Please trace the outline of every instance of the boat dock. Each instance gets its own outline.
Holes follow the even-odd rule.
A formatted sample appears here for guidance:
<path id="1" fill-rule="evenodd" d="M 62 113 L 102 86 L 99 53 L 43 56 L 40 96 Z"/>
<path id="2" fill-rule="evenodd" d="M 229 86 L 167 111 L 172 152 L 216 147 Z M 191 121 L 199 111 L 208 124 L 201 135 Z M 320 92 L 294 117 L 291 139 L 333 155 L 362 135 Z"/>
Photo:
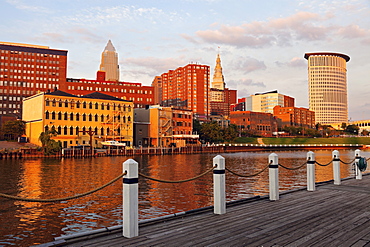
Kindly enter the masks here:
<path id="1" fill-rule="evenodd" d="M 54 242 L 47 243 L 39 246 L 177 246 L 370 246 L 370 175 L 366 173 L 360 181 L 353 178 L 343 179 L 340 185 L 334 185 L 332 181 L 317 184 L 315 191 L 308 191 L 304 188 L 280 193 L 280 200 L 270 201 L 268 196 L 259 197 L 228 203 L 226 214 L 217 215 L 213 213 L 213 207 L 178 214 L 153 220 L 142 221 L 139 225 L 139 236 L 131 238 L 122 237 L 122 226 L 101 229 L 85 233 L 56 238 Z"/>

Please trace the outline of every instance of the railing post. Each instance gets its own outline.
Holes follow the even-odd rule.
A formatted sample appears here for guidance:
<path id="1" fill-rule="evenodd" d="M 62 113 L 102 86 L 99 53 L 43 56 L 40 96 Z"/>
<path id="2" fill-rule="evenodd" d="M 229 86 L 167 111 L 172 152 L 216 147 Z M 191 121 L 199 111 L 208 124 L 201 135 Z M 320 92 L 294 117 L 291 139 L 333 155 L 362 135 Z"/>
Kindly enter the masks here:
<path id="1" fill-rule="evenodd" d="M 356 149 L 355 152 L 355 169 L 356 179 L 357 179 L 361 180 L 362 178 L 362 173 L 359 168 L 358 165 L 358 164 L 360 160 L 361 156 L 360 152 L 362 152 L 358 149 Z"/>
<path id="2" fill-rule="evenodd" d="M 335 150 L 332 152 L 333 164 L 333 169 L 334 183 L 335 185 L 339 185 L 341 184 L 340 169 L 340 160 L 339 151 Z"/>
<path id="3" fill-rule="evenodd" d="M 138 225 L 138 163 L 132 159 L 127 159 L 123 164 L 123 172 L 127 172 L 123 179 L 123 236 L 129 238 L 133 237 L 138 236 L 138 230 L 139 232 Z"/>
<path id="4" fill-rule="evenodd" d="M 226 212 L 226 205 L 225 184 L 225 158 L 220 155 L 217 155 L 217 156 L 213 158 L 213 165 L 214 165 L 218 166 L 213 170 L 214 190 L 214 214 L 225 214 Z"/>
<path id="5" fill-rule="evenodd" d="M 307 154 L 307 190 L 310 191 L 315 191 L 315 153 L 311 151 L 310 150 Z"/>
<path id="6" fill-rule="evenodd" d="M 279 200 L 279 185 L 278 166 L 278 155 L 274 153 L 273 153 L 269 155 L 269 199 L 273 201 L 275 200 Z"/>

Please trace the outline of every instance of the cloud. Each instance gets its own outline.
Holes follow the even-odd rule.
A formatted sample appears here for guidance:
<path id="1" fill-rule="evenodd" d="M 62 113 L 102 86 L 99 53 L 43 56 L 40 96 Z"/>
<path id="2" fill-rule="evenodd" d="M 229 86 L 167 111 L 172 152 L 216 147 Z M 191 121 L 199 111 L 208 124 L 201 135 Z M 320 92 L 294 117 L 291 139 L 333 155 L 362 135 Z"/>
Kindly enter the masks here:
<path id="1" fill-rule="evenodd" d="M 272 19 L 267 21 L 256 21 L 235 26 L 227 25 L 212 24 L 212 29 L 204 30 L 198 30 L 193 37 L 184 36 L 182 37 L 194 43 L 198 40 L 205 43 L 231 45 L 240 48 L 246 47 L 259 48 L 270 47 L 275 45 L 280 46 L 292 46 L 297 41 L 324 41 L 331 40 L 334 35 L 350 39 L 358 37 L 369 37 L 370 31 L 362 28 L 356 25 L 342 26 L 331 24 L 329 21 L 335 17 L 332 13 L 328 13 L 321 15 L 309 12 L 298 12 L 293 15 L 283 18 Z"/>
<path id="2" fill-rule="evenodd" d="M 254 80 L 250 79 L 243 79 L 245 78 L 238 80 L 231 80 L 227 82 L 228 87 L 233 88 L 253 87 L 262 88 L 266 88 L 266 85 L 262 82 L 255 82 Z M 233 87 L 230 87 L 231 86 Z"/>
<path id="3" fill-rule="evenodd" d="M 239 57 L 234 58 L 231 63 L 231 64 L 227 66 L 232 70 L 239 71 L 243 72 L 245 74 L 253 72 L 253 71 L 264 70 L 266 69 L 266 66 L 263 61 L 260 61 L 254 58 L 248 57 L 243 57 L 239 56 Z"/>
<path id="4" fill-rule="evenodd" d="M 276 61 L 277 66 L 281 67 L 285 66 L 292 67 L 307 67 L 307 62 L 304 58 L 298 57 L 294 57 L 288 62 L 284 62 L 286 63 L 282 62 Z"/>
<path id="5" fill-rule="evenodd" d="M 176 66 L 180 67 L 185 65 L 186 61 L 185 57 L 173 58 L 164 58 L 148 57 L 136 58 L 132 57 L 130 58 L 126 58 L 121 61 L 120 60 L 120 64 L 125 64 L 125 66 L 131 66 L 140 67 L 142 72 L 143 71 L 147 71 L 145 74 L 152 76 L 160 75 L 161 74 L 166 72 L 170 69 L 172 69 L 176 68 Z"/>
<path id="6" fill-rule="evenodd" d="M 32 12 L 47 13 L 51 13 L 51 10 L 44 7 L 38 6 L 34 6 L 29 4 L 29 2 L 27 2 L 27 4 L 20 0 L 6 0 L 6 2 L 10 4 L 19 9 Z"/>

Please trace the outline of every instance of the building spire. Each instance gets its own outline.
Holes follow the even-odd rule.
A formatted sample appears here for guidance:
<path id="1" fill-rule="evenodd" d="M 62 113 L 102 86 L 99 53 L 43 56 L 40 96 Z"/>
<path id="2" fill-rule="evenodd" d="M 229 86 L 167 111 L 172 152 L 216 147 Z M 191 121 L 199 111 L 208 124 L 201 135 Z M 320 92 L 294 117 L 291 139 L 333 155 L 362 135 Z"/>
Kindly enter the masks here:
<path id="1" fill-rule="evenodd" d="M 221 62 L 220 55 L 219 53 L 217 54 L 216 65 L 214 71 L 213 81 L 212 84 L 212 88 L 221 89 L 219 90 L 224 90 L 225 88 L 224 75 L 223 77 Z"/>
<path id="2" fill-rule="evenodd" d="M 111 40 L 109 40 L 104 50 L 104 51 L 108 51 L 115 52 L 116 51 L 115 48 L 112 43 Z"/>

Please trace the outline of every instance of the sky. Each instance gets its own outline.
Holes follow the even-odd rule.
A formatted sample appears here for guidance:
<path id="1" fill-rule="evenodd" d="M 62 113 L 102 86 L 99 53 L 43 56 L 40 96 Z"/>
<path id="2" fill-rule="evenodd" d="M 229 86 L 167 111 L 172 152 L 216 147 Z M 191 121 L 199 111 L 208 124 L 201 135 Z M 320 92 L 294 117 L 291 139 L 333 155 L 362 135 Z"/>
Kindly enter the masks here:
<path id="1" fill-rule="evenodd" d="M 370 0 L 312 0 L 308 1 L 282 0 L 132 0 L 0 0 L 0 41 L 44 45 L 53 49 L 68 50 L 68 61 L 67 78 L 78 78 L 95 79 L 100 63 L 101 54 L 110 39 L 119 55 L 120 81 L 137 82 L 150 86 L 154 77 L 192 62 L 211 66 L 212 81 L 217 54 L 220 53 L 226 87 L 238 90 L 238 98 L 246 97 L 253 94 L 275 90 L 281 93 L 295 98 L 296 107 L 308 107 L 307 61 L 303 55 L 308 52 L 336 52 L 348 55 L 351 59 L 347 64 L 349 120 L 361 120 L 370 119 L 370 22 Z"/>

